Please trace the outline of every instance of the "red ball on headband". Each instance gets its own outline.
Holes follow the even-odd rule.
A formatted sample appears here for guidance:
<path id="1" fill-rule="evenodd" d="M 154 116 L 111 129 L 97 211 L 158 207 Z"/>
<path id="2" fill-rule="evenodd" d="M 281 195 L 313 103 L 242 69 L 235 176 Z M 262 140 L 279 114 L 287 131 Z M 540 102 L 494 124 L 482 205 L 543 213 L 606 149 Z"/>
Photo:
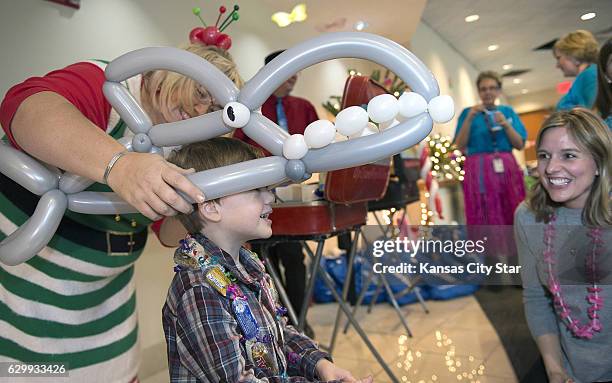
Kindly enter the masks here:
<path id="1" fill-rule="evenodd" d="M 192 29 L 190 33 L 189 34 L 189 39 L 191 43 L 199 43 L 203 42 L 204 27 L 197 27 L 193 29 Z"/>
<path id="2" fill-rule="evenodd" d="M 220 33 L 219 29 L 215 26 L 209 26 L 204 29 L 202 40 L 205 45 L 215 45 L 218 37 Z"/>
<path id="3" fill-rule="evenodd" d="M 215 45 L 220 48 L 226 50 L 230 49 L 232 42 L 232 41 L 229 35 L 225 34 L 221 34 L 220 33 L 216 41 Z"/>

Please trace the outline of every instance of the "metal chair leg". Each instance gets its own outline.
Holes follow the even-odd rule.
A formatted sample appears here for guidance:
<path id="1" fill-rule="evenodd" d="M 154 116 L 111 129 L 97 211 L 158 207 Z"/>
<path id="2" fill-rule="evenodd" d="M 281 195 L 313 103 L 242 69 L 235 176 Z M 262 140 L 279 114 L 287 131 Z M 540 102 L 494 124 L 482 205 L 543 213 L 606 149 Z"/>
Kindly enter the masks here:
<path id="1" fill-rule="evenodd" d="M 387 364 L 371 342 L 359 324 L 351 314 L 350 308 L 342 299 L 335 289 L 335 285 L 333 280 L 326 271 L 319 263 L 314 264 L 318 269 L 325 283 L 328 287 L 344 313 L 347 317 L 351 324 L 374 356 L 390 378 L 392 382 L 399 383 L 399 380 L 395 376 Z"/>
<path id="2" fill-rule="evenodd" d="M 373 306 L 377 300 L 380 293 L 382 289 L 382 283 L 380 278 L 379 276 L 378 280 L 373 298 L 370 302 L 369 306 L 368 304 L 367 314 L 369 314 L 372 312 Z"/>
<path id="3" fill-rule="evenodd" d="M 272 279 L 274 283 L 280 299 L 283 304 L 287 309 L 289 318 L 292 324 L 297 328 L 299 327 L 299 322 L 295 310 L 291 304 L 285 289 L 280 278 L 276 269 L 272 263 L 269 259 L 267 251 L 262 251 L 265 260 L 265 264 L 266 268 Z"/>
<path id="4" fill-rule="evenodd" d="M 345 280 L 343 285 L 342 298 L 344 302 L 346 302 L 350 285 L 352 279 L 353 265 L 357 247 L 357 243 L 359 239 L 361 228 L 357 228 L 354 235 L 347 261 L 348 263 L 347 268 L 347 272 Z M 341 309 L 339 306 L 338 308 L 335 321 L 331 339 L 329 349 L 330 354 L 332 353 L 335 346 L 335 343 L 341 317 Z"/>
<path id="5" fill-rule="evenodd" d="M 369 273 L 368 276 L 367 280 L 365 285 L 362 285 L 362 290 L 359 295 L 357 300 L 355 306 L 353 306 L 352 315 L 356 316 L 357 311 L 364 299 L 368 289 L 374 277 L 374 273 Z M 351 323 L 347 321 L 343 330 L 343 334 L 346 334 L 349 328 L 350 324 Z"/>
<path id="6" fill-rule="evenodd" d="M 300 311 L 298 323 L 298 330 L 303 332 L 305 325 L 306 315 L 308 308 L 313 293 L 318 267 L 323 251 L 324 240 L 318 240 L 317 243 L 316 255 L 312 261 L 315 263 L 311 266 L 312 271 L 310 275 L 308 283 L 304 300 Z M 311 253 L 309 250 L 309 256 Z"/>
<path id="7" fill-rule="evenodd" d="M 413 336 L 411 331 L 407 323 L 405 316 L 401 311 L 400 307 L 386 278 L 386 277 L 383 273 L 380 277 L 383 285 L 384 285 L 386 291 L 391 304 L 398 315 L 409 337 Z"/>

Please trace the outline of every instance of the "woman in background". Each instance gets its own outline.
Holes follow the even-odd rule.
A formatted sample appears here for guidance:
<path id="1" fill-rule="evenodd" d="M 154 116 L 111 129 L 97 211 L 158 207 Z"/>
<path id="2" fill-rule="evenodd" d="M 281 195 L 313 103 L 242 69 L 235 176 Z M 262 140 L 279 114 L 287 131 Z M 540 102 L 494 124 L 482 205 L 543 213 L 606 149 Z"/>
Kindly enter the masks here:
<path id="1" fill-rule="evenodd" d="M 562 71 L 565 77 L 576 77 L 569 91 L 559 101 L 556 107 L 557 110 L 565 110 L 580 106 L 587 108 L 592 108 L 597 94 L 597 69 L 596 64 L 598 52 L 598 44 L 595 38 L 589 31 L 583 30 L 577 30 L 566 35 L 555 43 L 553 49 L 553 54 L 557 62 L 556 67 Z"/>
<path id="2" fill-rule="evenodd" d="M 468 225 L 512 225 L 514 210 L 525 197 L 523 174 L 512 153 L 512 149 L 522 149 L 526 138 L 526 129 L 511 106 L 494 104 L 501 93 L 502 82 L 498 73 L 487 71 L 479 74 L 476 83 L 482 103 L 463 110 L 458 120 L 455 136 L 455 142 L 460 150 L 467 154 L 465 165 L 465 177 L 463 185 L 464 192 L 466 221 Z"/>

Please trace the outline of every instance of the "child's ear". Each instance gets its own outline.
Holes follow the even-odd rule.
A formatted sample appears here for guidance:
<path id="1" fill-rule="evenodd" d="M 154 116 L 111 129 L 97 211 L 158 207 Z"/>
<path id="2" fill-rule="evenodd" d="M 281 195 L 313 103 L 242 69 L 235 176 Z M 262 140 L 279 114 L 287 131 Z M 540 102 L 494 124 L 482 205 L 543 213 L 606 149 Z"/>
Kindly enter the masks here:
<path id="1" fill-rule="evenodd" d="M 207 220 L 213 222 L 218 222 L 221 220 L 221 216 L 220 207 L 218 203 L 214 201 L 208 201 L 198 205 L 198 210 L 200 215 Z"/>

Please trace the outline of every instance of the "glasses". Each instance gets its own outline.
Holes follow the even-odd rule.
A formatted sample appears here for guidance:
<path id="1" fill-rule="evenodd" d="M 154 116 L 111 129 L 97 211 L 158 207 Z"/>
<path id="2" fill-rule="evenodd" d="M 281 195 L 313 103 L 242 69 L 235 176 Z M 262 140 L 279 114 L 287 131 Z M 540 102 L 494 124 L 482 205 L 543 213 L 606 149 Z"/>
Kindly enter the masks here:
<path id="1" fill-rule="evenodd" d="M 479 88 L 479 92 L 496 91 L 500 89 L 500 87 L 496 86 L 492 86 L 494 87 L 485 87 Z"/>
<path id="2" fill-rule="evenodd" d="M 197 103 L 205 105 L 209 105 L 208 113 L 215 111 L 222 110 L 223 108 L 221 105 L 217 104 L 215 100 L 205 88 L 201 86 L 197 86 L 196 89 L 195 99 Z"/>

